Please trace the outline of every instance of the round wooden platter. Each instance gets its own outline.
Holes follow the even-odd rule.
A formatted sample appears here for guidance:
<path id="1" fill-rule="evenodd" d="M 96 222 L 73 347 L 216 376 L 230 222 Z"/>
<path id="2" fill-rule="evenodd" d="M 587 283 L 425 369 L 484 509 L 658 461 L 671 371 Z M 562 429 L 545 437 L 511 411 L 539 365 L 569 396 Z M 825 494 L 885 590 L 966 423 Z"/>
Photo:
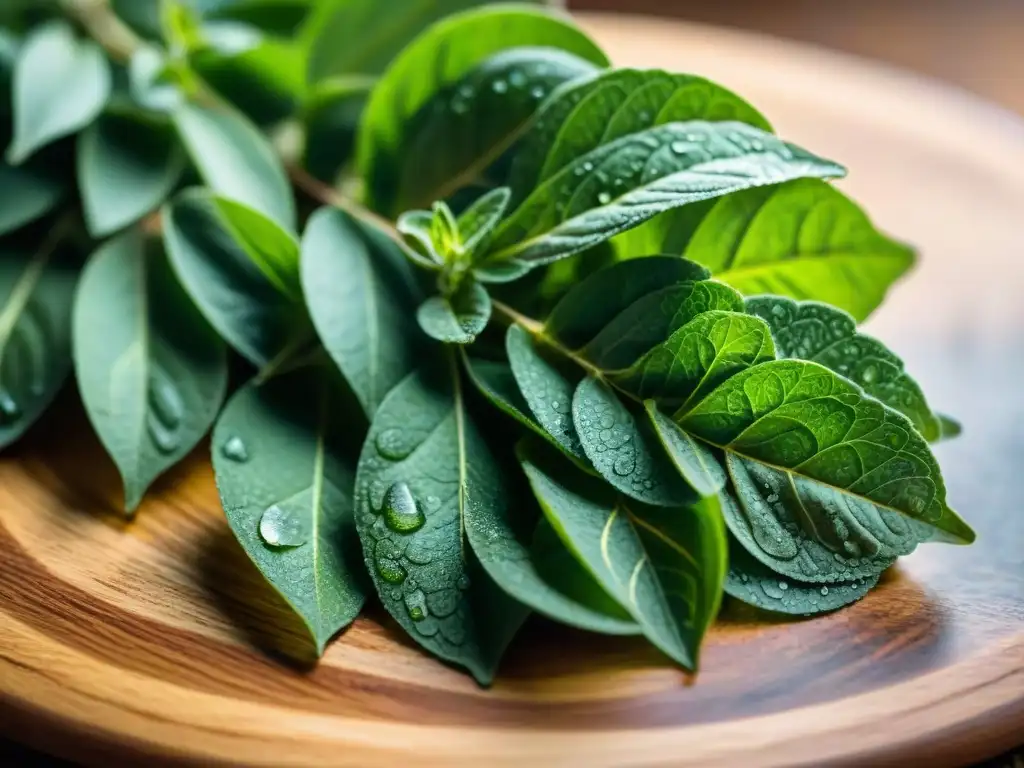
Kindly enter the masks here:
<path id="1" fill-rule="evenodd" d="M 963 419 L 965 436 L 938 449 L 953 503 L 979 531 L 974 547 L 925 546 L 894 569 L 865 601 L 832 615 L 807 621 L 772 621 L 730 606 L 709 638 L 698 676 L 683 674 L 641 641 L 587 636 L 534 620 L 514 646 L 493 689 L 481 690 L 468 677 L 425 656 L 375 607 L 346 631 L 314 669 L 289 665 L 280 653 L 301 643 L 302 632 L 237 547 L 220 512 L 207 455 L 198 453 L 155 487 L 134 523 L 121 521 L 117 477 L 71 403 L 59 408 L 24 444 L 0 457 L 0 732 L 45 750 L 88 762 L 309 765 L 436 764 L 723 765 L 907 763 L 952 764 L 981 759 L 1024 742 L 1024 515 L 1016 483 L 1024 441 L 1024 278 L 1024 128 L 1010 116 L 959 93 L 860 61 L 793 44 L 678 23 L 620 17 L 584 17 L 584 22 L 620 64 L 702 73 L 734 88 L 765 110 L 785 137 L 847 164 L 853 172 L 841 185 L 864 203 L 881 226 L 922 247 L 921 265 L 870 325 L 902 354 L 937 406 Z"/>

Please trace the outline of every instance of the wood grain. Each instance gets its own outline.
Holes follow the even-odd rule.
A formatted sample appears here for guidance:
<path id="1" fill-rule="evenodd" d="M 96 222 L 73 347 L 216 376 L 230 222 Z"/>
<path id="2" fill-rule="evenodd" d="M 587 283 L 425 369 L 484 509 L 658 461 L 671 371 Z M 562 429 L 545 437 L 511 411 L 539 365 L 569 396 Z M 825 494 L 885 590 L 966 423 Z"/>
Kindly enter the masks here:
<path id="1" fill-rule="evenodd" d="M 810 621 L 777 621 L 731 606 L 713 631 L 697 677 L 682 674 L 641 641 L 592 637 L 535 620 L 515 645 L 494 688 L 481 691 L 469 678 L 426 657 L 376 608 L 355 623 L 315 667 L 286 662 L 284 653 L 305 649 L 302 631 L 240 552 L 220 513 L 207 456 L 200 451 L 158 484 L 133 524 L 119 519 L 117 478 L 69 397 L 24 444 L 0 458 L 0 731 L 48 751 L 97 764 L 116 762 L 279 765 L 484 764 L 862 765 L 873 762 L 959 764 L 996 754 L 1024 740 L 1024 516 L 1013 479 L 1024 444 L 1024 400 L 1019 393 L 1024 353 L 1020 217 L 1024 207 L 1024 128 L 999 111 L 919 80 L 799 46 L 681 24 L 588 16 L 586 23 L 619 63 L 701 72 L 734 87 L 771 115 L 781 133 L 855 169 L 843 186 L 867 205 L 882 226 L 922 246 L 922 265 L 871 323 L 871 330 L 893 344 L 939 406 L 964 420 L 965 436 L 939 449 L 952 501 L 979 532 L 979 544 L 969 548 L 926 546 L 900 564 L 867 599 L 847 610 Z"/>

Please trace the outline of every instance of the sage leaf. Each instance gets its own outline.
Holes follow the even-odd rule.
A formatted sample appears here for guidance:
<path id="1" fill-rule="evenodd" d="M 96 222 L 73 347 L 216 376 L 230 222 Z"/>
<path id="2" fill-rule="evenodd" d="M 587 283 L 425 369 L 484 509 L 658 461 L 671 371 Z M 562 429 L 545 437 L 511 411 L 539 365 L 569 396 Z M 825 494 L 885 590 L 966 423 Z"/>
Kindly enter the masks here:
<path id="1" fill-rule="evenodd" d="M 851 560 L 884 556 L 904 550 L 911 538 L 969 544 L 976 534 L 947 506 L 942 475 L 927 445 L 904 416 L 863 393 L 860 388 L 817 363 L 798 360 L 779 360 L 763 363 L 732 376 L 687 413 L 675 418 L 685 431 L 725 451 L 734 483 L 743 478 L 740 469 L 751 475 L 751 488 L 757 488 L 757 496 L 738 489 L 744 510 L 761 529 L 757 536 L 760 545 L 775 553 L 772 568 L 780 558 L 803 570 L 800 580 L 842 577 L 843 570 L 831 555 L 832 571 L 821 575 L 806 559 L 798 558 L 800 541 L 770 514 L 781 507 L 770 496 L 792 491 L 802 503 L 784 505 L 794 513 L 813 504 L 818 510 L 805 520 L 819 520 L 818 530 L 829 524 L 834 554 L 846 553 Z"/>
<path id="2" fill-rule="evenodd" d="M 314 335 L 310 320 L 302 301 L 281 291 L 235 239 L 219 208 L 216 197 L 206 190 L 192 189 L 181 193 L 165 207 L 163 214 L 163 233 L 165 245 L 176 274 L 207 320 L 234 349 L 260 368 L 273 367 L 307 345 Z"/>
<path id="3" fill-rule="evenodd" d="M 543 511 L 563 541 L 605 590 L 631 614 L 649 640 L 676 662 L 693 670 L 697 665 L 701 640 L 718 611 L 726 569 L 726 536 L 715 497 L 691 507 L 677 508 L 651 507 L 616 494 L 605 484 L 581 474 L 553 474 L 542 469 L 527 455 L 520 460 Z"/>
<path id="4" fill-rule="evenodd" d="M 890 285 L 912 267 L 915 257 L 911 248 L 890 239 L 876 230 L 862 210 L 834 187 L 817 179 L 803 179 L 779 185 L 745 191 L 720 199 L 697 228 L 682 254 L 707 266 L 718 279 L 730 284 L 744 294 L 776 294 L 798 299 L 813 299 L 844 309 L 861 322 L 882 302 Z"/>
<path id="5" fill-rule="evenodd" d="M 645 400 L 644 405 L 652 425 L 668 456 L 679 473 L 699 496 L 706 497 L 718 494 L 728 483 L 725 471 L 717 458 L 707 446 L 693 438 L 661 411 L 654 400 Z"/>
<path id="6" fill-rule="evenodd" d="M 111 74 L 109 66 L 99 47 L 90 42 L 77 40 L 71 27 L 62 22 L 54 21 L 42 25 L 29 34 L 20 47 L 13 75 L 14 136 L 6 154 L 7 161 L 14 166 L 21 163 L 43 146 L 75 132 L 89 124 L 101 111 L 111 91 Z"/>
<path id="7" fill-rule="evenodd" d="M 290 184 L 281 162 L 268 142 L 246 118 L 227 107 L 184 104 L 173 113 L 174 123 L 191 158 L 206 184 L 218 194 L 245 204 L 273 219 L 286 230 L 294 231 L 296 227 L 295 205 Z"/>
<path id="8" fill-rule="evenodd" d="M 457 227 L 464 249 L 471 254 L 475 253 L 485 242 L 506 212 L 510 198 L 510 190 L 506 187 L 499 187 L 483 195 L 477 200 L 458 217 Z"/>
<path id="9" fill-rule="evenodd" d="M 72 341 L 76 376 L 88 417 L 123 477 L 126 512 L 133 513 L 153 480 L 184 457 L 211 426 L 223 400 L 228 379 L 225 348 L 179 286 L 161 250 L 147 247 L 140 232 L 129 231 L 104 245 L 93 255 L 83 272 L 74 301 Z"/>
<path id="10" fill-rule="evenodd" d="M 65 184 L 47 169 L 28 164 L 20 166 L 12 166 L 0 160 L 0 235 L 7 234 L 50 213 L 66 194 Z"/>
<path id="11" fill-rule="evenodd" d="M 866 393 L 907 416 L 925 439 L 931 442 L 938 440 L 943 432 L 939 417 L 932 412 L 919 385 L 904 370 L 904 363 L 882 343 L 871 337 L 857 332 L 854 318 L 843 311 L 819 302 L 799 302 L 780 296 L 763 296 L 747 299 L 746 312 L 761 317 L 770 326 L 779 357 L 804 359 L 819 363 L 860 385 Z"/>
<path id="12" fill-rule="evenodd" d="M 402 204 L 397 197 L 398 190 L 384 188 L 385 183 L 393 183 L 397 162 L 407 141 L 408 129 L 416 124 L 414 119 L 423 107 L 490 57 L 502 51 L 523 46 L 555 48 L 599 66 L 607 66 L 607 60 L 594 43 L 565 17 L 525 6 L 508 5 L 472 10 L 451 16 L 431 27 L 408 45 L 390 65 L 373 91 L 361 124 L 358 145 L 358 166 L 362 176 L 368 180 L 368 203 L 377 210 L 394 214 L 401 210 L 422 206 L 439 196 L 427 196 L 420 203 Z"/>
<path id="13" fill-rule="evenodd" d="M 417 348 L 421 344 L 408 312 L 418 296 L 413 277 L 399 247 L 384 234 L 339 209 L 322 208 L 311 216 L 302 240 L 301 276 L 307 305 L 320 339 L 358 398 L 367 416 L 371 418 L 386 394 L 414 369 L 417 358 Z"/>
<path id="14" fill-rule="evenodd" d="M 466 412 L 458 372 L 442 370 L 415 372 L 388 394 L 375 415 L 359 461 L 356 483 L 357 523 L 367 565 L 384 606 L 413 639 L 439 657 L 469 670 L 481 684 L 488 684 L 510 640 L 526 616 L 527 610 L 504 595 L 473 557 L 466 538 L 467 516 L 509 503 L 503 477 L 489 449 Z"/>
<path id="15" fill-rule="evenodd" d="M 351 429 L 340 380 L 318 367 L 307 367 L 260 383 L 250 382 L 231 399 L 218 421 L 212 439 L 212 456 L 220 498 L 233 533 L 256 567 L 302 618 L 314 642 L 319 656 L 331 638 L 355 619 L 364 604 L 367 586 L 354 519 L 352 491 L 355 473 L 355 453 L 340 439 Z"/>
<path id="16" fill-rule="evenodd" d="M 77 149 L 77 174 L 86 222 L 91 236 L 103 237 L 132 224 L 160 206 L 170 194 L 184 170 L 185 158 L 175 135 L 169 128 L 128 114 L 106 113 L 79 135 Z"/>
<path id="17" fill-rule="evenodd" d="M 851 581 L 828 585 L 801 582 L 790 579 L 780 579 L 779 575 L 755 558 L 734 540 L 730 540 L 729 553 L 729 569 L 724 585 L 725 593 L 734 598 L 764 610 L 783 614 L 809 616 L 836 610 L 863 598 L 877 583 L 880 578 L 877 574 Z M 736 504 L 726 496 L 722 504 Z"/>
<path id="18" fill-rule="evenodd" d="M 71 370 L 71 307 L 78 275 L 74 261 L 64 249 L 60 249 L 52 236 L 32 253 L 7 246 L 0 249 L 0 450 L 22 436 L 52 402 Z"/>
<path id="19" fill-rule="evenodd" d="M 491 300 L 485 288 L 474 281 L 467 281 L 450 297 L 437 296 L 427 299 L 417 310 L 417 319 L 422 330 L 429 336 L 442 342 L 458 344 L 469 344 L 484 330 L 491 316 L 492 306 Z"/>
<path id="20" fill-rule="evenodd" d="M 353 158 L 359 122 L 375 80 L 364 77 L 338 77 L 318 83 L 309 96 L 303 110 L 306 139 L 302 166 L 316 178 L 328 184 L 333 184 L 347 163 Z"/>
<path id="21" fill-rule="evenodd" d="M 584 451 L 596 470 L 616 489 L 634 499 L 656 506 L 675 507 L 691 504 L 699 498 L 676 470 L 646 418 L 638 418 L 606 383 L 590 375 L 580 383 L 575 392 L 572 403 L 573 422 Z"/>

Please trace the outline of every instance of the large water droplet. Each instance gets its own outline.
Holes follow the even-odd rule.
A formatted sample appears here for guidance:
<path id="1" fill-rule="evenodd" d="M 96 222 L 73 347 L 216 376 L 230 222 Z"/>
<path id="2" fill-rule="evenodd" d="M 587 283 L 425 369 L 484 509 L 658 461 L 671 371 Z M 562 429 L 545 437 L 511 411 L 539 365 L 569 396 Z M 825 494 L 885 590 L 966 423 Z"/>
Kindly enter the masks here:
<path id="1" fill-rule="evenodd" d="M 414 447 L 411 442 L 405 439 L 405 433 L 400 429 L 394 428 L 384 430 L 377 435 L 375 445 L 379 454 L 384 458 L 393 461 L 398 461 L 409 455 Z"/>
<path id="2" fill-rule="evenodd" d="M 385 495 L 383 511 L 386 525 L 395 532 L 406 534 L 420 529 L 425 524 L 425 516 L 418 506 L 408 485 L 402 481 L 391 486 Z"/>
<path id="3" fill-rule="evenodd" d="M 602 205 L 607 205 L 611 200 L 611 194 L 606 191 L 602 191 L 598 196 L 598 202 Z"/>
<path id="4" fill-rule="evenodd" d="M 429 614 L 424 593 L 417 589 L 405 597 L 405 604 L 410 618 L 414 621 L 418 622 L 424 620 Z"/>
<path id="5" fill-rule="evenodd" d="M 629 456 L 621 456 L 616 459 L 613 464 L 613 470 L 615 474 L 624 477 L 629 475 L 635 470 L 635 458 L 630 454 Z"/>
<path id="6" fill-rule="evenodd" d="M 311 530 L 311 521 L 309 517 L 300 514 L 295 510 L 275 504 L 266 509 L 261 518 L 259 526 L 259 532 L 264 541 L 269 545 L 276 547 L 296 547 L 307 543 Z"/>
<path id="7" fill-rule="evenodd" d="M 823 586 L 820 591 L 820 592 L 822 596 L 826 596 L 830 593 L 828 587 L 824 586 Z"/>
<path id="8" fill-rule="evenodd" d="M 5 425 L 14 423 L 21 415 L 22 411 L 19 405 L 7 390 L 0 388 L 0 425 Z"/>
<path id="9" fill-rule="evenodd" d="M 864 384 L 870 384 L 875 381 L 878 375 L 877 367 L 873 364 L 868 364 L 861 372 L 861 379 Z"/>
<path id="10" fill-rule="evenodd" d="M 508 90 L 508 84 L 505 80 L 501 79 L 497 79 L 492 83 L 491 87 L 494 92 L 500 94 L 505 94 Z"/>
<path id="11" fill-rule="evenodd" d="M 687 153 L 689 148 L 687 144 L 681 141 L 676 141 L 671 143 L 670 148 L 672 152 L 678 155 L 682 155 Z"/>
<path id="12" fill-rule="evenodd" d="M 385 581 L 392 584 L 399 584 L 406 580 L 407 574 L 406 570 L 397 561 L 385 558 L 376 558 L 376 566 L 379 576 Z"/>
<path id="13" fill-rule="evenodd" d="M 161 367 L 155 366 L 152 370 L 147 391 L 148 409 L 146 420 L 147 430 L 153 442 L 159 451 L 165 453 L 172 453 L 180 447 L 180 437 L 178 431 L 184 416 L 185 405 L 177 385 Z"/>
<path id="14" fill-rule="evenodd" d="M 242 439 L 237 436 L 233 436 L 224 442 L 221 448 L 221 452 L 224 457 L 230 460 L 241 463 L 248 461 L 249 456 L 247 447 Z"/>
<path id="15" fill-rule="evenodd" d="M 545 89 L 541 86 L 538 85 L 533 87 L 530 91 L 530 95 L 535 99 L 539 100 L 544 98 L 545 94 Z"/>

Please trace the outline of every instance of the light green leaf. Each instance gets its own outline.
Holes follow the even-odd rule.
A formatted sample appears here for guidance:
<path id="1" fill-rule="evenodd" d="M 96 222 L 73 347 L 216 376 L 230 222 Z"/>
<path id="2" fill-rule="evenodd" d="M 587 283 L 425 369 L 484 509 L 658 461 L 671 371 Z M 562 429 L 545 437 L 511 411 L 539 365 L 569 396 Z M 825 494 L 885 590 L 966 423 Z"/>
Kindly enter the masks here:
<path id="1" fill-rule="evenodd" d="M 88 416 L 124 480 L 125 510 L 133 513 L 153 480 L 183 458 L 211 426 L 224 398 L 227 381 L 226 350 L 178 284 L 162 252 L 146 246 L 140 233 L 131 231 L 104 245 L 90 260 L 81 277 L 74 302 L 72 340 L 77 381 Z"/>
<path id="2" fill-rule="evenodd" d="M 360 119 L 376 79 L 361 77 L 340 77 L 319 82 L 309 96 L 302 115 L 305 126 L 306 139 L 302 164 L 313 176 L 326 183 L 333 184 L 345 166 L 354 157 L 356 138 Z"/>
<path id="3" fill-rule="evenodd" d="M 386 394 L 413 370 L 422 341 L 409 316 L 409 308 L 415 304 L 418 294 L 413 277 L 400 249 L 387 236 L 338 209 L 322 208 L 311 217 L 302 240 L 302 281 L 307 304 L 321 341 L 355 393 L 368 417 L 372 417 Z"/>
<path id="4" fill-rule="evenodd" d="M 281 162 L 267 141 L 247 119 L 226 107 L 214 107 L 185 104 L 172 113 L 175 124 L 192 160 L 206 183 L 218 194 L 245 204 L 268 216 L 288 230 L 295 231 L 296 215 L 292 190 Z"/>
<path id="5" fill-rule="evenodd" d="M 858 206 L 831 185 L 816 179 L 804 179 L 780 185 L 743 192 L 721 199 L 699 225 L 682 254 L 707 266 L 717 278 L 728 283 L 744 294 L 777 294 L 799 299 L 818 300 L 846 310 L 860 322 L 881 304 L 890 285 L 914 265 L 914 251 L 878 232 Z"/>
<path id="6" fill-rule="evenodd" d="M 66 191 L 65 184 L 46 168 L 34 167 L 32 163 L 20 166 L 12 166 L 0 160 L 0 235 L 4 235 L 44 216 L 53 210 L 63 197 Z"/>
<path id="7" fill-rule="evenodd" d="M 304 368 L 261 384 L 248 383 L 230 401 L 218 421 L 212 438 L 212 457 L 220 496 L 231 529 L 254 564 L 304 621 L 321 656 L 328 641 L 360 613 L 368 584 L 363 568 L 355 524 L 352 491 L 356 458 L 341 438 L 348 433 L 350 421 L 341 392 L 342 382 L 322 368 Z"/>
<path id="8" fill-rule="evenodd" d="M 220 196 L 211 196 L 212 200 L 235 243 L 242 248 L 251 260 L 274 286 L 285 296 L 297 303 L 303 301 L 299 273 L 300 250 L 298 240 L 276 222 L 251 207 Z"/>
<path id="9" fill-rule="evenodd" d="M 90 42 L 77 40 L 71 27 L 62 22 L 49 22 L 35 29 L 21 46 L 15 66 L 13 82 L 14 137 L 5 157 L 10 164 L 20 164 L 40 148 L 58 139 L 78 131 L 92 121 L 101 111 L 111 91 L 111 75 L 109 66 L 99 47 Z"/>
<path id="10" fill-rule="evenodd" d="M 932 412 L 919 386 L 904 370 L 904 363 L 883 344 L 872 337 L 857 332 L 855 320 L 842 310 L 816 302 L 799 302 L 779 296 L 762 296 L 749 299 L 746 303 L 747 312 L 763 318 L 771 328 L 779 357 L 804 359 L 819 363 L 860 385 L 865 392 L 908 417 L 924 438 L 931 442 L 938 440 L 942 432 L 939 417 Z"/>
<path id="11" fill-rule="evenodd" d="M 682 477 L 699 496 L 706 497 L 718 494 L 726 485 L 727 479 L 725 471 L 711 450 L 682 429 L 659 409 L 655 400 L 645 400 L 644 405 L 656 434 L 670 459 Z"/>
<path id="12" fill-rule="evenodd" d="M 452 360 L 452 371 L 413 374 L 388 394 L 373 420 L 359 463 L 356 482 L 357 523 L 367 565 L 384 606 L 413 639 L 439 657 L 468 669 L 481 684 L 489 684 L 504 650 L 528 613 L 494 585 L 472 555 L 466 537 L 470 516 L 492 507 L 502 516 L 509 497 L 501 473 L 485 442 L 466 412 L 457 370 Z"/>
<path id="13" fill-rule="evenodd" d="M 417 319 L 422 330 L 429 336 L 442 342 L 458 344 L 470 344 L 484 330 L 490 318 L 492 309 L 491 300 L 485 288 L 474 281 L 467 280 L 451 297 L 434 296 L 426 300 L 417 310 Z"/>
<path id="14" fill-rule="evenodd" d="M 310 342 L 314 334 L 307 312 L 301 301 L 284 294 L 254 262 L 246 251 L 234 238 L 217 205 L 215 196 L 205 190 L 193 189 L 180 193 L 163 211 L 163 233 L 165 245 L 175 272 L 205 317 L 224 339 L 241 354 L 259 367 L 276 366 Z"/>
<path id="15" fill-rule="evenodd" d="M 171 192 L 184 170 L 185 159 L 174 133 L 166 127 L 131 115 L 107 113 L 79 135 L 77 151 L 77 176 L 87 225 L 93 237 L 102 237 L 132 224 L 161 205 Z"/>
<path id="16" fill-rule="evenodd" d="M 959 421 L 945 414 L 939 413 L 936 416 L 938 420 L 940 428 L 940 434 L 935 442 L 956 438 L 962 433 L 962 426 Z"/>
<path id="17" fill-rule="evenodd" d="M 605 590 L 629 611 L 649 640 L 679 664 L 695 669 L 701 641 L 718 610 L 726 571 L 726 537 L 716 499 L 705 500 L 693 507 L 665 508 L 648 506 L 612 493 L 607 485 L 580 474 L 558 473 L 556 477 L 547 469 L 542 469 L 527 455 L 521 458 L 526 475 L 548 519 L 563 541 Z"/>
<path id="18" fill-rule="evenodd" d="M 164 54 L 158 49 L 149 45 L 142 45 L 133 54 L 128 66 L 129 88 L 131 96 L 135 103 L 147 109 L 161 113 L 170 112 L 181 106 L 184 101 L 184 94 L 175 81 Z"/>
<path id="19" fill-rule="evenodd" d="M 641 223 L 664 211 L 744 189 L 782 182 L 793 178 L 842 176 L 844 169 L 755 128 L 739 123 L 693 121 L 667 124 L 619 137 L 572 159 L 542 183 L 499 227 L 481 264 L 512 262 L 529 268 L 543 265 L 591 247 Z"/>
<path id="20" fill-rule="evenodd" d="M 578 385 L 572 401 L 573 422 L 586 456 L 597 470 L 615 489 L 632 498 L 655 506 L 674 507 L 690 504 L 700 498 L 678 473 L 648 421 L 645 417 L 638 418 L 606 383 L 590 375 Z"/>
<path id="21" fill-rule="evenodd" d="M 71 368 L 71 308 L 78 272 L 70 255 L 59 251 L 52 237 L 31 253 L 5 247 L 0 252 L 0 450 L 19 438 L 48 407 L 63 384 Z"/>
<path id="22" fill-rule="evenodd" d="M 499 187 L 483 195 L 477 200 L 458 217 L 457 227 L 464 249 L 471 254 L 483 245 L 506 212 L 510 197 L 510 190 L 506 187 Z"/>
<path id="23" fill-rule="evenodd" d="M 828 585 L 815 584 L 780 578 L 776 573 L 755 558 L 733 539 L 729 541 L 729 570 L 724 586 L 726 594 L 743 602 L 771 612 L 793 615 L 809 616 L 839 609 L 864 597 L 878 583 L 878 574 L 851 581 Z M 735 505 L 735 501 L 725 496 L 721 503 Z"/>
<path id="24" fill-rule="evenodd" d="M 398 189 L 377 188 L 384 183 L 393 183 L 397 157 L 405 156 L 403 149 L 417 113 L 439 94 L 458 82 L 486 59 L 507 49 L 525 46 L 556 48 L 600 66 L 608 64 L 606 58 L 595 45 L 565 17 L 524 6 L 509 5 L 474 10 L 448 17 L 430 28 L 409 45 L 388 68 L 373 92 L 363 117 L 358 145 L 360 172 L 370 183 L 367 197 L 372 207 L 389 212 L 423 206 L 416 204 L 399 204 Z M 425 204 L 437 199 L 437 195 L 425 198 Z"/>

